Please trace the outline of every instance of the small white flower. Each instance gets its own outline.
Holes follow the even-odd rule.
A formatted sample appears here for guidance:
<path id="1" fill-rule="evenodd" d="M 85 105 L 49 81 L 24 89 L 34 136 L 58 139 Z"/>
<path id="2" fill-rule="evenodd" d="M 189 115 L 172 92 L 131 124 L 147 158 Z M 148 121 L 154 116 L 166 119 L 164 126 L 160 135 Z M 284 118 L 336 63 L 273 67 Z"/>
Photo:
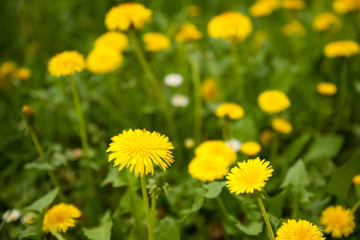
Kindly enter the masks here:
<path id="1" fill-rule="evenodd" d="M 21 214 L 19 210 L 15 209 L 11 210 L 9 210 L 4 213 L 2 219 L 3 217 L 3 220 L 7 223 L 11 222 L 16 221 L 20 218 Z"/>
<path id="2" fill-rule="evenodd" d="M 31 224 L 33 223 L 35 218 L 35 214 L 31 212 L 28 213 L 27 213 L 21 218 L 21 222 L 24 224 Z"/>
<path id="3" fill-rule="evenodd" d="M 172 105 L 176 107 L 186 107 L 188 105 L 189 101 L 188 97 L 184 95 L 178 94 L 176 94 L 172 97 L 171 101 Z"/>
<path id="4" fill-rule="evenodd" d="M 181 74 L 171 73 L 173 74 L 167 74 L 169 75 L 165 76 L 164 81 L 165 85 L 172 87 L 177 87 L 181 85 L 183 81 L 183 78 Z"/>
<path id="5" fill-rule="evenodd" d="M 233 138 L 234 139 L 228 140 L 224 143 L 234 151 L 232 152 L 236 152 L 240 151 L 242 143 L 238 140 Z"/>
<path id="6" fill-rule="evenodd" d="M 190 138 L 186 138 L 184 142 L 185 147 L 189 149 L 192 149 L 190 148 L 194 147 L 195 143 L 194 139 Z"/>

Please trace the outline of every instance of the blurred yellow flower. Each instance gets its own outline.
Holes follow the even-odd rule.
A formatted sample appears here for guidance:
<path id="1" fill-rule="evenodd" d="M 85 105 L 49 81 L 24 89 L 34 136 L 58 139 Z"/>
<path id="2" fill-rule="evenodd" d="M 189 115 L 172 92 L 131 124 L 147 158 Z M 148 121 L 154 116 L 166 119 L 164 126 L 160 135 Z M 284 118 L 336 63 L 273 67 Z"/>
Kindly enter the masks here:
<path id="1" fill-rule="evenodd" d="M 283 0 L 283 8 L 287 9 L 296 10 L 301 10 L 305 8 L 306 7 L 306 3 L 302 0 Z"/>
<path id="2" fill-rule="evenodd" d="M 196 17 L 200 15 L 201 13 L 201 8 L 199 6 L 193 5 L 186 8 L 186 10 L 187 15 L 189 15 L 191 17 Z"/>
<path id="3" fill-rule="evenodd" d="M 337 90 L 337 86 L 335 84 L 328 82 L 320 82 L 317 86 L 317 92 L 322 95 L 328 95 L 328 96 L 336 94 Z"/>
<path id="4" fill-rule="evenodd" d="M 162 170 L 166 171 L 166 168 L 170 166 L 174 161 L 171 150 L 174 149 L 172 144 L 167 137 L 156 132 L 150 132 L 146 130 L 134 129 L 136 130 L 129 129 L 128 131 L 124 131 L 118 135 L 113 137 L 107 152 L 112 152 L 109 156 L 109 161 L 114 160 L 114 167 L 119 165 L 119 171 L 125 167 L 130 167 L 130 173 L 135 169 L 135 174 L 136 178 L 140 174 L 141 178 L 145 174 L 151 173 L 153 175 L 154 170 L 153 163 L 159 166 Z"/>
<path id="5" fill-rule="evenodd" d="M 343 14 L 350 12 L 360 11 L 360 0 L 334 0 L 333 3 L 333 8 L 336 13 Z"/>
<path id="6" fill-rule="evenodd" d="M 179 30 L 175 38 L 177 42 L 190 42 L 195 41 L 201 38 L 202 38 L 202 33 L 197 29 L 195 25 L 190 23 L 185 23 L 187 24 L 182 25 Z"/>
<path id="7" fill-rule="evenodd" d="M 325 46 L 324 51 L 325 56 L 329 58 L 340 57 L 349 57 L 356 54 L 360 53 L 360 47 L 358 43 L 353 41 L 348 40 L 346 41 L 337 41 L 329 43 Z"/>
<path id="8" fill-rule="evenodd" d="M 93 49 L 89 54 L 86 60 L 86 66 L 89 71 L 96 74 L 103 74 L 111 72 L 115 70 L 121 63 L 123 59 L 122 55 L 117 51 L 112 48 L 106 47 L 100 47 Z"/>
<path id="9" fill-rule="evenodd" d="M 256 52 L 260 50 L 264 42 L 266 41 L 267 37 L 267 33 L 263 30 L 259 30 L 255 32 L 252 44 L 252 50 Z"/>
<path id="10" fill-rule="evenodd" d="M 293 35 L 300 36 L 300 37 L 305 35 L 306 31 L 302 24 L 298 21 L 296 20 L 292 20 L 290 23 L 286 24 L 282 27 L 282 31 L 284 35 L 288 35 L 286 36 Z"/>
<path id="11" fill-rule="evenodd" d="M 85 60 L 83 56 L 84 55 L 82 55 L 76 51 L 64 51 L 52 57 L 48 65 L 48 69 L 51 75 L 56 77 L 65 76 L 71 75 L 77 72 L 81 72 L 85 67 Z"/>
<path id="12" fill-rule="evenodd" d="M 29 78 L 30 76 L 31 78 L 31 70 L 28 68 L 22 67 L 17 69 L 16 68 L 15 75 L 18 79 L 25 80 Z"/>
<path id="13" fill-rule="evenodd" d="M 323 236 L 323 234 L 317 226 L 305 220 L 301 220 L 301 219 L 298 221 L 289 219 L 287 222 L 283 222 L 281 226 L 277 231 L 277 235 L 276 240 L 288 240 L 292 239 L 301 240 L 326 240 Z"/>
<path id="14" fill-rule="evenodd" d="M 151 21 L 152 11 L 148 9 L 143 5 L 138 3 L 126 2 L 128 3 L 121 3 L 117 6 L 113 7 L 106 15 L 105 19 L 105 23 L 106 27 L 110 30 L 115 30 L 117 29 L 121 31 L 127 31 L 132 27 L 136 29 L 142 29 L 144 26 L 144 24 Z"/>
<path id="15" fill-rule="evenodd" d="M 261 145 L 259 143 L 252 141 L 247 141 L 249 142 L 244 142 L 241 146 L 241 147 L 240 151 L 246 155 L 251 156 L 253 156 L 257 154 L 261 151 Z"/>
<path id="16" fill-rule="evenodd" d="M 23 105 L 22 110 L 23 113 L 26 118 L 32 118 L 33 116 L 33 110 L 31 106 L 27 105 Z"/>
<path id="17" fill-rule="evenodd" d="M 352 180 L 353 184 L 358 185 L 360 185 L 360 175 L 355 175 L 357 176 L 354 176 Z"/>
<path id="18" fill-rule="evenodd" d="M 340 20 L 333 14 L 329 12 L 325 12 L 316 16 L 313 22 L 313 26 L 315 30 L 320 31 L 327 31 L 332 27 L 339 28 L 340 26 Z"/>
<path id="19" fill-rule="evenodd" d="M 204 182 L 211 181 L 213 181 L 217 179 L 223 179 L 226 174 L 227 174 L 229 170 L 229 166 L 227 162 L 220 156 L 219 155 L 203 154 L 205 155 L 199 155 L 192 159 L 190 163 L 189 162 L 188 170 L 191 176 Z"/>
<path id="20" fill-rule="evenodd" d="M 103 34 L 97 38 L 94 44 L 94 48 L 105 47 L 112 48 L 114 49 L 122 52 L 123 51 L 127 48 L 128 44 L 128 38 L 125 34 L 118 32 L 114 31 L 110 31 L 108 32 Z"/>
<path id="21" fill-rule="evenodd" d="M 276 131 L 280 133 L 282 133 L 287 134 L 291 132 L 293 127 L 292 128 L 292 124 L 286 120 L 282 118 L 275 118 L 272 122 L 272 128 Z"/>
<path id="22" fill-rule="evenodd" d="M 250 8 L 250 15 L 254 17 L 264 17 L 269 15 L 274 11 L 280 6 L 280 4 L 279 0 L 257 0 Z"/>
<path id="23" fill-rule="evenodd" d="M 231 148 L 227 146 L 225 142 L 224 141 L 216 140 L 210 140 L 202 143 L 195 149 L 195 155 L 198 156 L 206 155 L 217 156 L 222 157 L 224 160 L 228 165 L 229 166 L 234 163 L 237 157 L 235 152 L 233 152 Z"/>
<path id="24" fill-rule="evenodd" d="M 285 93 L 282 92 L 277 90 L 268 90 L 263 92 L 259 95 L 257 100 L 260 107 L 263 111 L 270 114 L 273 113 L 277 113 L 282 111 L 286 109 L 291 105 L 290 101 Z"/>
<path id="25" fill-rule="evenodd" d="M 46 232 L 50 232 L 54 235 L 57 232 L 65 232 L 67 231 L 69 227 L 74 227 L 76 223 L 76 222 L 75 218 L 79 218 L 81 216 L 81 212 L 78 208 L 71 204 L 60 203 L 60 204 L 55 205 L 46 211 L 46 212 L 44 216 L 42 229 Z"/>
<path id="26" fill-rule="evenodd" d="M 233 120 L 236 120 L 241 118 L 244 116 L 244 112 L 243 108 L 239 105 L 235 103 L 224 103 L 217 107 L 215 113 L 219 118 L 223 118 L 227 117 Z"/>
<path id="27" fill-rule="evenodd" d="M 215 80 L 212 78 L 208 78 L 204 80 L 201 87 L 201 94 L 203 98 L 207 101 L 212 102 L 217 101 L 219 97 L 218 89 Z"/>
<path id="28" fill-rule="evenodd" d="M 331 206 L 325 209 L 322 213 L 320 219 L 320 224 L 324 226 L 325 232 L 329 234 L 334 238 L 338 238 L 347 237 L 352 233 L 354 232 L 355 225 L 354 216 L 349 209 L 345 209 L 341 206 L 339 205 L 337 206 Z"/>
<path id="29" fill-rule="evenodd" d="M 208 32 L 211 37 L 225 39 L 234 42 L 241 42 L 245 40 L 251 33 L 253 28 L 249 17 L 237 12 L 225 12 L 221 14 L 212 18 L 208 24 Z"/>
<path id="30" fill-rule="evenodd" d="M 263 131 L 260 135 L 260 141 L 264 146 L 269 147 L 273 138 L 273 131 L 269 129 L 267 129 Z"/>
<path id="31" fill-rule="evenodd" d="M 5 62 L 1 65 L 0 70 L 0 76 L 7 77 L 7 76 L 12 74 L 16 71 L 16 67 L 17 67 L 15 62 L 11 61 L 6 61 L 8 62 Z"/>
<path id="32" fill-rule="evenodd" d="M 265 187 L 267 181 L 272 175 L 273 170 L 272 166 L 269 166 L 270 162 L 269 161 L 261 160 L 259 157 L 255 159 L 249 159 L 246 161 L 238 162 L 238 166 L 233 167 L 230 172 L 226 177 L 228 181 L 226 181 L 227 186 L 231 193 L 239 194 L 246 193 L 252 193 L 255 191 L 261 191 L 261 188 Z"/>
<path id="33" fill-rule="evenodd" d="M 193 148 L 195 144 L 195 142 L 193 138 L 186 138 L 184 141 L 184 146 L 189 149 Z"/>
<path id="34" fill-rule="evenodd" d="M 153 32 L 154 33 L 147 33 L 143 35 L 143 41 L 145 44 L 145 49 L 150 52 L 158 52 L 169 48 L 171 44 L 170 39 L 165 35 L 161 33 L 157 33 Z"/>

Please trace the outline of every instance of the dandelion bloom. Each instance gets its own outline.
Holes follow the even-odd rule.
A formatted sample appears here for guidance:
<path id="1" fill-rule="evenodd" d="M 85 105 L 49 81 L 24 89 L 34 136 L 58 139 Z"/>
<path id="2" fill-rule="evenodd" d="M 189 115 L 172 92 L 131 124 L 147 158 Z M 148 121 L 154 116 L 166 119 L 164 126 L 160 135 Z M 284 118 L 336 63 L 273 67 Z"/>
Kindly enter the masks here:
<path id="1" fill-rule="evenodd" d="M 315 30 L 320 31 L 327 31 L 332 27 L 339 28 L 340 26 L 340 21 L 334 14 L 327 12 L 317 15 L 313 22 L 313 26 Z"/>
<path id="2" fill-rule="evenodd" d="M 244 142 L 241 146 L 240 151 L 245 154 L 249 156 L 253 156 L 257 154 L 261 151 L 261 145 L 259 143 L 252 141 L 247 141 L 249 142 Z"/>
<path id="3" fill-rule="evenodd" d="M 341 206 L 330 206 L 323 211 L 320 218 L 320 224 L 324 226 L 325 232 L 329 234 L 334 238 L 338 238 L 347 237 L 352 233 L 353 233 L 355 226 L 354 216 L 349 209 L 345 209 Z"/>
<path id="4" fill-rule="evenodd" d="M 189 162 L 188 170 L 191 176 L 204 182 L 211 181 L 213 181 L 217 179 L 223 179 L 224 177 L 228 172 L 229 165 L 227 163 L 223 158 L 217 155 L 206 154 L 204 155 L 197 156 L 193 159 L 192 159 L 190 163 Z"/>
<path id="5" fill-rule="evenodd" d="M 220 118 L 228 117 L 229 118 L 233 120 L 236 120 L 241 118 L 244 116 L 244 112 L 243 108 L 239 105 L 235 103 L 224 103 L 217 107 L 215 114 Z"/>
<path id="6" fill-rule="evenodd" d="M 324 95 L 328 95 L 328 96 L 336 94 L 337 90 L 337 86 L 335 84 L 328 82 L 320 82 L 317 86 L 317 88 L 316 89 L 319 94 Z"/>
<path id="7" fill-rule="evenodd" d="M 190 23 L 185 23 L 187 24 L 182 25 L 179 30 L 175 38 L 177 42 L 183 43 L 184 42 L 190 42 L 195 41 L 201 38 L 202 38 L 202 33 L 197 29 L 195 25 Z"/>
<path id="8" fill-rule="evenodd" d="M 208 25 L 208 32 L 211 37 L 225 39 L 234 42 L 241 42 L 245 40 L 251 33 L 253 28 L 250 19 L 246 16 L 240 13 L 236 12 L 225 12 L 221 14 L 212 18 Z"/>
<path id="9" fill-rule="evenodd" d="M 263 111 L 270 114 L 273 113 L 277 113 L 282 111 L 286 109 L 291 105 L 290 101 L 285 93 L 282 92 L 277 90 L 268 90 L 263 92 L 259 95 L 257 100 L 260 107 Z"/>
<path id="10" fill-rule="evenodd" d="M 77 72 L 81 72 L 85 67 L 85 60 L 83 56 L 84 55 L 82 55 L 76 51 L 65 51 L 63 52 L 58 54 L 51 58 L 51 59 L 48 65 L 48 69 L 51 75 L 56 77 L 65 76 L 71 75 Z"/>
<path id="11" fill-rule="evenodd" d="M 135 169 L 135 177 L 140 174 L 141 178 L 145 174 L 151 173 L 153 176 L 154 168 L 153 163 L 161 167 L 165 171 L 174 161 L 171 150 L 174 149 L 172 144 L 167 137 L 156 132 L 150 132 L 146 130 L 134 129 L 136 130 L 129 129 L 128 131 L 124 131 L 118 135 L 113 137 L 107 152 L 112 152 L 109 156 L 109 161 L 114 160 L 114 167 L 119 165 L 119 171 L 125 167 L 130 167 L 130 173 Z"/>
<path id="12" fill-rule="evenodd" d="M 141 4 L 128 2 L 129 3 L 122 3 L 117 6 L 113 7 L 106 15 L 105 19 L 105 23 L 106 27 L 110 30 L 115 30 L 117 29 L 121 31 L 126 31 L 133 27 L 136 29 L 142 29 L 144 26 L 144 24 L 151 21 L 152 11 Z"/>
<path id="13" fill-rule="evenodd" d="M 154 33 L 147 33 L 143 35 L 143 41 L 145 44 L 145 49 L 150 52 L 158 52 L 169 48 L 171 44 L 170 39 L 165 35 L 161 33 L 157 33 L 153 32 Z"/>
<path id="14" fill-rule="evenodd" d="M 176 87 L 180 86 L 183 82 L 183 76 L 180 74 L 175 73 L 171 73 L 171 74 L 166 75 L 164 79 L 165 86 L 166 85 L 172 87 Z"/>
<path id="15" fill-rule="evenodd" d="M 286 24 L 282 27 L 282 30 L 283 34 L 288 36 L 293 35 L 300 36 L 300 37 L 305 35 L 306 31 L 302 24 L 298 21 L 296 20 L 292 20 L 290 23 Z"/>
<path id="16" fill-rule="evenodd" d="M 273 169 L 272 166 L 269 166 L 270 162 L 269 161 L 261 160 L 259 157 L 255 159 L 249 159 L 246 161 L 238 162 L 238 166 L 232 168 L 230 172 L 227 176 L 228 181 L 226 183 L 231 193 L 239 194 L 246 193 L 252 193 L 255 191 L 260 191 L 266 185 L 266 181 L 272 176 Z"/>
<path id="17" fill-rule="evenodd" d="M 25 80 L 29 78 L 30 76 L 31 78 L 31 70 L 28 68 L 22 67 L 17 69 L 16 68 L 15 75 L 18 79 Z"/>
<path id="18" fill-rule="evenodd" d="M 186 8 L 186 13 L 191 17 L 196 17 L 200 15 L 201 13 L 201 8 L 199 6 L 193 5 Z"/>
<path id="19" fill-rule="evenodd" d="M 301 10 L 305 8 L 306 7 L 306 3 L 302 0 L 283 0 L 283 8 L 293 10 Z"/>
<path id="20" fill-rule="evenodd" d="M 215 156 L 219 156 L 222 157 L 227 164 L 230 165 L 234 163 L 237 157 L 235 152 L 233 152 L 231 148 L 226 145 L 224 141 L 218 140 L 211 140 L 201 143 L 195 150 L 195 152 L 196 156 L 207 155 Z"/>
<path id="21" fill-rule="evenodd" d="M 352 180 L 353 184 L 358 185 L 360 185 L 360 175 L 355 175 L 357 176 L 354 176 Z"/>
<path id="22" fill-rule="evenodd" d="M 78 208 L 71 204 L 60 203 L 60 204 L 55 205 L 46 211 L 46 212 L 44 216 L 42 229 L 46 232 L 50 232 L 54 235 L 57 232 L 65 232 L 67 231 L 69 227 L 74 227 L 76 223 L 76 222 L 75 218 L 79 218 L 81 216 L 81 212 Z"/>
<path id="23" fill-rule="evenodd" d="M 176 107 L 185 107 L 187 106 L 189 102 L 189 98 L 186 95 L 176 94 L 171 98 L 171 104 Z"/>
<path id="24" fill-rule="evenodd" d="M 323 234 L 317 226 L 305 220 L 299 220 L 298 222 L 295 220 L 290 220 L 290 218 L 287 222 L 283 222 L 281 226 L 277 231 L 277 235 L 276 240 L 294 240 L 292 239 L 301 240 L 326 240 L 323 236 Z"/>
<path id="25" fill-rule="evenodd" d="M 333 8 L 335 12 L 340 14 L 344 14 L 348 12 L 360 11 L 360 0 L 334 0 L 333 3 Z"/>
<path id="26" fill-rule="evenodd" d="M 23 111 L 24 116 L 28 118 L 33 117 L 33 111 L 32 107 L 28 105 L 24 105 L 22 108 L 22 113 Z"/>
<path id="27" fill-rule="evenodd" d="M 260 135 L 260 141 L 264 146 L 269 147 L 273 138 L 273 131 L 269 130 L 271 129 L 267 129 L 263 131 L 262 132 Z"/>
<path id="28" fill-rule="evenodd" d="M 93 49 L 88 56 L 86 60 L 86 65 L 88 70 L 93 73 L 99 74 L 103 74 L 111 72 L 115 70 L 121 63 L 123 59 L 122 55 L 117 51 L 116 52 L 113 48 L 103 47 L 100 47 Z"/>
<path id="29" fill-rule="evenodd" d="M 342 57 L 349 57 L 356 54 L 360 53 L 360 47 L 358 43 L 353 41 L 348 40 L 346 41 L 337 41 L 329 43 L 325 46 L 324 51 L 325 56 L 329 58 Z"/>
<path id="30" fill-rule="evenodd" d="M 108 32 L 103 34 L 96 39 L 94 45 L 95 48 L 101 47 L 105 47 L 112 48 L 116 50 L 121 52 L 125 50 L 127 48 L 128 44 L 128 38 L 125 34 L 118 32 L 114 31 L 110 31 Z"/>
<path id="31" fill-rule="evenodd" d="M 5 62 L 1 65 L 0 70 L 0 76 L 4 76 L 5 77 L 12 74 L 16 71 L 16 63 L 12 61 L 8 61 L 6 62 Z"/>
<path id="32" fill-rule="evenodd" d="M 278 0 L 257 0 L 250 8 L 250 15 L 254 17 L 264 17 L 269 15 L 278 8 L 280 4 Z"/>
<path id="33" fill-rule="evenodd" d="M 205 100 L 210 102 L 217 101 L 219 97 L 218 89 L 216 84 L 215 80 L 211 78 L 208 78 L 204 80 L 201 87 L 201 94 L 202 96 Z"/>
<path id="34" fill-rule="evenodd" d="M 272 121 L 272 128 L 276 131 L 280 133 L 284 133 L 287 134 L 291 132 L 293 127 L 292 127 L 291 123 L 284 119 L 280 118 L 277 118 Z"/>

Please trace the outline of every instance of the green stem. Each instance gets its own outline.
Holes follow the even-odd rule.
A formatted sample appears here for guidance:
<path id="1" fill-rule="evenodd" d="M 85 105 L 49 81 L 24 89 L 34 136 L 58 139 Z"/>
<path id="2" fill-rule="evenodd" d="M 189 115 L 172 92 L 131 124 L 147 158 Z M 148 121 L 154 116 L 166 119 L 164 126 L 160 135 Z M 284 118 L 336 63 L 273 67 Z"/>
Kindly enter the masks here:
<path id="1" fill-rule="evenodd" d="M 270 154 L 272 161 L 276 161 L 277 159 L 278 152 L 279 146 L 279 134 L 275 131 L 274 130 L 274 135 L 273 140 L 271 146 L 271 152 Z"/>
<path id="2" fill-rule="evenodd" d="M 344 110 L 346 102 L 347 92 L 347 68 L 346 59 L 345 57 L 339 60 L 341 60 L 341 73 L 339 86 L 340 90 L 339 88 L 338 110 L 338 114 L 336 124 L 335 126 L 337 131 L 340 127 L 340 126 L 342 123 L 345 116 L 343 116 L 344 114 Z"/>
<path id="3" fill-rule="evenodd" d="M 143 198 L 144 204 L 145 209 L 146 217 L 148 232 L 148 240 L 154 240 L 153 231 L 153 226 L 152 224 L 150 211 L 149 202 L 146 186 L 145 180 L 145 176 L 144 174 L 141 178 L 141 185 Z"/>
<path id="4" fill-rule="evenodd" d="M 54 235 L 57 240 L 67 240 L 58 232 L 57 231 Z"/>
<path id="5" fill-rule="evenodd" d="M 356 210 L 360 207 L 360 199 L 359 199 L 356 204 L 355 204 L 351 210 L 351 213 L 354 214 L 355 214 Z"/>
<path id="6" fill-rule="evenodd" d="M 128 184 L 129 192 L 130 190 L 131 204 L 132 210 L 135 220 L 136 231 L 139 239 L 143 239 L 142 233 L 141 222 L 136 204 L 136 194 L 131 178 L 130 172 L 127 171 Z"/>
<path id="7" fill-rule="evenodd" d="M 229 220 L 229 214 L 222 199 L 221 198 L 219 194 L 216 198 L 217 203 L 219 206 L 222 213 L 227 221 Z"/>
<path id="8" fill-rule="evenodd" d="M 233 134 L 232 123 L 230 119 L 227 118 L 223 119 L 224 123 L 223 121 L 222 131 L 223 139 L 224 141 L 229 140 L 231 140 L 233 136 Z"/>
<path id="9" fill-rule="evenodd" d="M 151 201 L 151 218 L 153 227 L 155 227 L 156 213 L 156 197 L 155 193 L 153 193 Z"/>
<path id="10" fill-rule="evenodd" d="M 232 42 L 231 45 L 231 53 L 233 60 L 234 69 L 235 75 L 235 80 L 238 84 L 237 95 L 239 96 L 240 100 L 240 101 L 243 105 L 244 98 L 245 100 L 244 93 L 244 85 L 241 72 L 240 70 L 239 57 L 238 58 L 237 44 L 234 42 Z"/>
<path id="11" fill-rule="evenodd" d="M 265 221 L 270 237 L 271 240 L 275 240 L 274 234 L 268 217 L 267 213 L 263 204 L 260 196 L 257 196 L 257 200 L 261 211 Z"/>

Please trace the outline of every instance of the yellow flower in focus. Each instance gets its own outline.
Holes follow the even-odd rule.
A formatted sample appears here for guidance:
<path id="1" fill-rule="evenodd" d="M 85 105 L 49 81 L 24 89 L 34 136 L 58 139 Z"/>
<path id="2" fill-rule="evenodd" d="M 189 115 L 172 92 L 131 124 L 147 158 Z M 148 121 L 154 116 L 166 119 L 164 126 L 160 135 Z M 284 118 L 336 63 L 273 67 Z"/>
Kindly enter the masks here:
<path id="1" fill-rule="evenodd" d="M 60 203 L 60 204 L 55 205 L 46 211 L 46 212 L 44 216 L 42 229 L 46 232 L 50 232 L 54 235 L 57 232 L 65 232 L 67 231 L 69 227 L 74 227 L 76 223 L 76 222 L 75 218 L 79 218 L 81 216 L 81 212 L 78 208 L 71 204 Z"/>
<path id="2" fill-rule="evenodd" d="M 269 130 L 271 129 L 267 129 L 263 131 L 260 135 L 260 141 L 264 146 L 269 147 L 273 138 L 273 131 Z"/>
<path id="3" fill-rule="evenodd" d="M 241 146 L 241 147 L 240 151 L 245 154 L 249 156 L 253 156 L 257 154 L 261 151 L 261 145 L 259 143 L 252 141 L 247 141 L 249 142 L 244 142 Z"/>
<path id="4" fill-rule="evenodd" d="M 250 8 L 250 15 L 254 17 L 264 17 L 269 15 L 278 8 L 280 4 L 278 0 L 257 0 Z"/>
<path id="5" fill-rule="evenodd" d="M 56 77 L 65 76 L 71 75 L 77 72 L 81 72 L 85 67 L 85 60 L 83 56 L 84 55 L 82 55 L 76 51 L 65 51 L 63 52 L 58 54 L 51 58 L 50 61 L 48 65 L 48 69 L 51 75 Z"/>
<path id="6" fill-rule="evenodd" d="M 205 155 L 201 155 L 197 156 L 189 162 L 188 170 L 191 176 L 204 182 L 210 181 L 210 182 L 215 180 L 218 179 L 223 179 L 226 174 L 228 173 L 229 167 L 228 163 L 220 156 L 216 155 L 206 154 Z"/>
<path id="7" fill-rule="evenodd" d="M 241 42 L 245 40 L 251 33 L 253 28 L 250 19 L 246 16 L 240 13 L 236 12 L 225 12 L 221 14 L 212 18 L 208 24 L 208 32 L 211 37 L 225 39 L 234 42 Z"/>
<path id="8" fill-rule="evenodd" d="M 187 24 L 182 25 L 179 30 L 176 36 L 176 41 L 181 43 L 186 42 L 190 42 L 195 41 L 201 38 L 202 38 L 202 33 L 197 29 L 195 25 L 190 23 L 185 23 Z"/>
<path id="9" fill-rule="evenodd" d="M 15 74 L 15 76 L 19 79 L 24 80 L 28 79 L 31 75 L 31 70 L 28 68 L 23 67 L 16 69 Z"/>
<path id="10" fill-rule="evenodd" d="M 236 120 L 241 118 L 244 116 L 244 112 L 243 108 L 239 105 L 235 103 L 225 103 L 218 106 L 218 107 L 215 112 L 215 113 L 219 118 L 223 118 L 227 117 L 233 120 Z"/>
<path id="11" fill-rule="evenodd" d="M 193 5 L 186 8 L 186 13 L 191 17 L 196 17 L 200 15 L 201 13 L 201 8 L 199 6 Z"/>
<path id="12" fill-rule="evenodd" d="M 202 96 L 206 101 L 213 102 L 218 100 L 219 96 L 218 89 L 215 80 L 211 78 L 208 78 L 204 80 L 201 87 L 201 94 Z"/>
<path id="13" fill-rule="evenodd" d="M 323 236 L 323 234 L 317 226 L 305 220 L 299 220 L 298 222 L 295 220 L 290 220 L 290 218 L 287 222 L 283 222 L 281 226 L 277 231 L 277 235 L 276 240 L 290 240 L 294 239 L 299 240 L 326 240 Z"/>
<path id="14" fill-rule="evenodd" d="M 334 0 L 333 3 L 333 8 L 336 13 L 343 14 L 350 12 L 360 11 L 360 0 Z"/>
<path id="15" fill-rule="evenodd" d="M 145 49 L 150 52 L 158 52 L 169 48 L 171 44 L 170 40 L 166 35 L 159 33 L 154 33 L 147 33 L 143 35 L 143 40 L 145 44 Z"/>
<path id="16" fill-rule="evenodd" d="M 355 175 L 357 176 L 354 176 L 352 180 L 353 184 L 358 185 L 360 185 L 360 175 Z"/>
<path id="17" fill-rule="evenodd" d="M 272 128 L 276 131 L 280 133 L 282 133 L 287 134 L 291 132 L 293 127 L 292 127 L 291 123 L 284 119 L 280 118 L 277 118 L 272 121 Z"/>
<path id="18" fill-rule="evenodd" d="M 330 58 L 341 57 L 349 57 L 356 54 L 360 53 L 360 47 L 358 43 L 353 41 L 347 40 L 349 41 L 338 41 L 332 42 L 326 45 L 324 49 L 324 53 L 326 57 Z"/>
<path id="19" fill-rule="evenodd" d="M 293 10 L 301 10 L 305 8 L 306 7 L 306 3 L 302 0 L 283 0 L 283 8 Z"/>
<path id="20" fill-rule="evenodd" d="M 273 113 L 277 113 L 282 111 L 286 109 L 291 105 L 290 101 L 285 93 L 282 92 L 277 90 L 268 90 L 263 92 L 259 95 L 257 100 L 260 107 L 263 111 L 270 114 Z"/>
<path id="21" fill-rule="evenodd" d="M 289 23 L 283 26 L 282 29 L 283 34 L 289 36 L 289 35 L 293 35 L 300 36 L 300 37 L 305 35 L 306 31 L 302 24 L 298 21 L 296 20 L 294 20 Z"/>
<path id="22" fill-rule="evenodd" d="M 238 166 L 232 168 L 230 172 L 227 176 L 228 181 L 226 181 L 227 186 L 231 193 L 239 194 L 246 193 L 252 193 L 255 191 L 261 191 L 261 188 L 265 187 L 267 181 L 272 175 L 273 169 L 270 165 L 269 167 L 270 161 L 261 160 L 259 157 L 255 159 L 249 159 L 246 161 L 238 162 Z"/>
<path id="23" fill-rule="evenodd" d="M 104 47 L 100 47 L 92 50 L 88 56 L 86 60 L 86 65 L 88 70 L 93 73 L 98 74 L 103 74 L 108 73 L 115 70 L 121 63 L 123 59 L 121 54 L 117 51 L 112 48 Z"/>
<path id="24" fill-rule="evenodd" d="M 125 34 L 118 32 L 114 31 L 110 31 L 108 32 L 103 34 L 97 38 L 94 44 L 94 48 L 104 47 L 111 48 L 112 48 L 121 52 L 125 50 L 128 45 L 128 38 Z"/>
<path id="25" fill-rule="evenodd" d="M 105 23 L 106 27 L 110 30 L 115 30 L 117 29 L 121 31 L 126 31 L 133 27 L 136 29 L 142 29 L 144 26 L 144 24 L 151 21 L 152 11 L 141 4 L 137 3 L 127 2 L 129 3 L 121 3 L 117 6 L 113 7 L 106 15 L 105 19 Z"/>
<path id="26" fill-rule="evenodd" d="M 328 96 L 336 94 L 337 90 L 337 86 L 335 84 L 327 82 L 320 82 L 317 86 L 317 92 L 322 95 L 326 95 Z"/>
<path id="27" fill-rule="evenodd" d="M 345 209 L 341 206 L 330 206 L 323 211 L 320 218 L 320 224 L 324 226 L 325 232 L 329 234 L 334 238 L 338 238 L 347 237 L 352 233 L 354 232 L 355 224 L 354 220 L 354 216 L 349 209 Z"/>
<path id="28" fill-rule="evenodd" d="M 313 28 L 319 31 L 328 31 L 332 26 L 336 28 L 339 28 L 340 26 L 340 21 L 334 14 L 327 12 L 317 15 L 313 22 Z"/>
<path id="29" fill-rule="evenodd" d="M 125 167 L 130 167 L 130 173 L 135 169 L 135 174 L 136 178 L 140 174 L 141 178 L 145 174 L 151 173 L 153 176 L 154 169 L 153 162 L 165 171 L 174 161 L 171 150 L 174 149 L 172 144 L 167 137 L 156 132 L 150 132 L 146 130 L 135 129 L 134 131 L 131 129 L 127 131 L 124 131 L 118 135 L 113 137 L 107 152 L 112 152 L 109 156 L 109 161 L 114 160 L 114 167 L 119 165 L 119 171 Z"/>
<path id="30" fill-rule="evenodd" d="M 200 144 L 195 150 L 195 155 L 198 156 L 207 156 L 205 155 L 217 156 L 222 157 L 224 160 L 228 165 L 229 166 L 234 163 L 237 157 L 235 152 L 233 152 L 231 148 L 227 146 L 225 142 L 224 141 L 216 140 L 209 140 L 211 141 L 206 141 Z"/>
<path id="31" fill-rule="evenodd" d="M 5 62 L 1 65 L 0 70 L 0 76 L 1 76 L 5 77 L 14 73 L 16 69 L 16 63 L 12 61 L 8 61 L 6 62 Z"/>

